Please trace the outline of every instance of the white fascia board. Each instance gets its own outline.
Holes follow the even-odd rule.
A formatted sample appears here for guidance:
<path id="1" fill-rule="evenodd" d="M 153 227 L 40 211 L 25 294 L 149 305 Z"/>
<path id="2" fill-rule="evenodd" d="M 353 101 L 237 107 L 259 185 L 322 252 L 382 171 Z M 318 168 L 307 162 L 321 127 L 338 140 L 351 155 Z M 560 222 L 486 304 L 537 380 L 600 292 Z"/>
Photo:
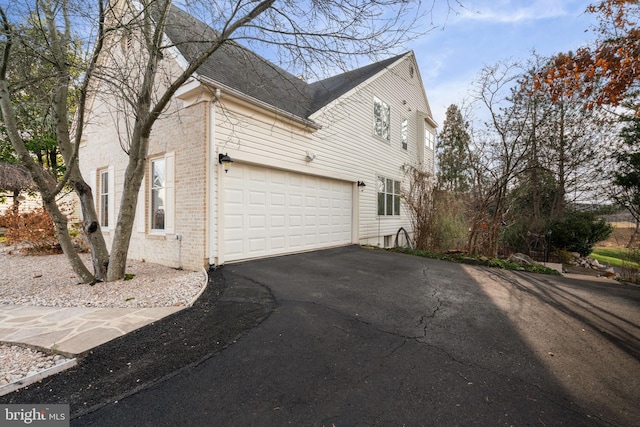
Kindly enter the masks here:
<path id="1" fill-rule="evenodd" d="M 438 127 L 438 123 L 431 117 L 431 113 L 430 112 L 428 113 L 423 113 L 425 117 L 425 119 L 429 124 L 429 125 L 433 127 L 434 129 Z"/>
<path id="2" fill-rule="evenodd" d="M 303 127 L 315 130 L 321 129 L 323 127 L 318 123 L 309 119 L 303 118 L 262 101 L 252 97 L 242 92 L 225 85 L 205 76 L 200 76 L 199 79 L 203 84 L 221 89 L 223 93 L 227 93 L 241 100 L 286 118 L 296 123 L 303 125 Z"/>
<path id="3" fill-rule="evenodd" d="M 183 70 L 184 72 L 188 67 L 188 62 L 172 42 L 167 35 L 163 31 L 163 39 L 162 41 L 165 46 L 169 46 L 166 49 L 169 54 L 170 58 L 174 59 Z M 131 3 L 133 7 L 139 11 L 143 11 L 144 7 L 139 0 L 132 0 Z M 197 78 L 197 74 L 194 72 L 192 76 Z"/>
<path id="4" fill-rule="evenodd" d="M 415 58 L 415 55 L 413 51 L 411 51 L 410 54 L 415 67 L 415 71 L 418 79 L 419 79 L 420 85 L 422 89 L 422 93 L 424 97 L 426 105 L 428 110 L 427 119 L 434 128 L 436 128 L 440 125 L 433 119 L 430 105 L 426 91 L 424 87 L 424 83 L 421 76 L 419 67 Z"/>
<path id="5" fill-rule="evenodd" d="M 171 59 L 175 60 L 182 70 L 185 71 L 189 67 L 189 63 L 186 59 L 168 37 L 167 35 L 163 33 L 163 45 L 168 46 L 166 49 Z M 198 75 L 195 71 L 191 76 L 198 79 Z"/>
<path id="6" fill-rule="evenodd" d="M 195 94 L 201 94 L 203 85 L 199 80 L 195 78 L 191 78 L 180 87 L 175 93 L 175 97 L 179 99 L 186 100 Z"/>

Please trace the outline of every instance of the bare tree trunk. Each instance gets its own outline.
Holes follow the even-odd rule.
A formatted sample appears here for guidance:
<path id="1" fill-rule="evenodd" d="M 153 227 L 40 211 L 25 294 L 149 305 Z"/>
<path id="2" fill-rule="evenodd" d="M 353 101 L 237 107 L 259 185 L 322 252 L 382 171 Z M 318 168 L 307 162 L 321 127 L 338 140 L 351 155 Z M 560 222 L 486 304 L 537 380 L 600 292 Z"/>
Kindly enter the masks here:
<path id="1" fill-rule="evenodd" d="M 73 270 L 83 283 L 88 284 L 96 283 L 96 279 L 86 267 L 76 251 L 68 231 L 68 220 L 64 213 L 61 212 L 55 201 L 55 197 L 51 195 L 43 195 L 43 203 L 47 211 L 51 216 L 55 225 L 58 241 Z"/>
<path id="2" fill-rule="evenodd" d="M 109 256 L 104 239 L 100 229 L 91 189 L 80 173 L 77 151 L 80 138 L 78 133 L 82 131 L 83 117 L 78 117 L 77 132 L 75 146 L 71 143 L 71 131 L 69 127 L 68 108 L 69 91 L 71 79 L 68 64 L 65 60 L 70 38 L 70 20 L 65 17 L 65 31 L 62 35 L 55 26 L 48 26 L 51 52 L 56 59 L 57 81 L 52 97 L 53 109 L 56 120 L 56 133 L 59 149 L 69 173 L 65 175 L 79 197 L 83 218 L 83 228 L 90 247 L 95 280 L 102 281 L 106 279 L 107 268 L 109 261 Z M 56 22 L 51 8 L 45 8 L 44 13 L 52 22 Z M 81 101 L 86 99 L 87 85 L 85 84 L 80 92 Z M 77 114 L 83 114 L 84 104 Z M 101 50 L 98 45 L 95 50 Z"/>
<path id="3" fill-rule="evenodd" d="M 73 245 L 67 229 L 67 218 L 60 210 L 55 202 L 55 193 L 51 191 L 51 185 L 49 185 L 43 169 L 33 161 L 21 138 L 18 130 L 9 95 L 8 84 L 5 78 L 0 78 L 0 107 L 6 130 L 13 147 L 18 155 L 22 164 L 28 169 L 37 186 L 41 190 L 44 206 L 51 216 L 55 224 L 58 240 L 64 253 L 67 257 L 74 271 L 83 283 L 95 283 L 95 278 L 87 269 L 78 255 Z"/>
<path id="4" fill-rule="evenodd" d="M 630 249 L 633 248 L 633 243 L 634 245 L 637 236 L 640 230 L 640 221 L 636 220 L 635 228 L 633 233 L 632 234 L 626 247 Z"/>
<path id="5" fill-rule="evenodd" d="M 57 136 L 61 154 L 68 169 L 68 181 L 71 185 L 78 196 L 82 213 L 83 222 L 82 227 L 88 242 L 91 252 L 94 274 L 96 281 L 102 281 L 106 280 L 107 267 L 109 263 L 109 255 L 104 238 L 99 226 L 98 216 L 95 207 L 94 200 L 91 188 L 85 181 L 80 172 L 79 168 L 78 157 L 74 155 L 74 148 L 69 139 L 70 131 L 67 124 L 65 111 L 65 107 L 67 96 L 66 91 L 62 90 L 63 93 L 56 97 L 56 114 L 59 115 L 58 122 Z"/>
<path id="6" fill-rule="evenodd" d="M 95 209 L 94 200 L 91 188 L 84 180 L 79 172 L 75 172 L 70 178 L 70 182 L 79 198 L 83 217 L 83 222 L 82 227 L 88 241 L 91 251 L 93 269 L 96 280 L 101 281 L 107 280 L 107 270 L 109 263 L 109 255 L 103 235 L 100 229 L 97 213 Z"/>
<path id="7" fill-rule="evenodd" d="M 566 183 L 566 173 L 567 151 L 566 146 L 567 142 L 565 138 L 565 122 L 564 105 L 560 102 L 560 115 L 559 144 L 558 149 L 559 153 L 558 164 L 557 189 L 552 212 L 552 220 L 557 220 L 563 217 L 565 209 Z"/>
<path id="8" fill-rule="evenodd" d="M 20 200 L 19 202 L 20 190 L 14 188 L 13 193 L 13 201 L 11 209 L 13 213 L 17 214 L 19 210 Z"/>
<path id="9" fill-rule="evenodd" d="M 145 171 L 147 146 L 149 138 L 148 137 L 140 137 L 139 151 L 132 150 L 129 155 L 129 162 L 125 174 L 122 198 L 111 251 L 110 260 L 107 272 L 107 281 L 119 280 L 124 277 L 125 273 L 126 263 L 136 210 L 139 190 L 141 186 Z M 135 137 L 137 132 L 133 132 Z"/>

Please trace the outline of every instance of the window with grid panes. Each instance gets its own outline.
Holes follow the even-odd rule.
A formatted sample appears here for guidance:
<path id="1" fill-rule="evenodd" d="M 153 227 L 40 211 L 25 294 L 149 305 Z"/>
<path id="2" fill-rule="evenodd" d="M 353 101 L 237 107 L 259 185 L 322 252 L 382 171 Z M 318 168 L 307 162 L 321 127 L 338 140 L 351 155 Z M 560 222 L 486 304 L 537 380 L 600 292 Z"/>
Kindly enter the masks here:
<path id="1" fill-rule="evenodd" d="M 379 176 L 378 179 L 378 216 L 395 216 L 400 215 L 400 181 L 395 180 Z"/>

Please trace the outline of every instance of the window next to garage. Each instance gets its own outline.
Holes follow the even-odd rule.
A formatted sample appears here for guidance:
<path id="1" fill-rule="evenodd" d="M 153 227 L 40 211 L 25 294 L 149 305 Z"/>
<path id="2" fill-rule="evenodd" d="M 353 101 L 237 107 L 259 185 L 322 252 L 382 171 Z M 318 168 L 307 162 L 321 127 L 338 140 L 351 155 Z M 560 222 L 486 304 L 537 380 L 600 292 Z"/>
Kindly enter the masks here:
<path id="1" fill-rule="evenodd" d="M 173 180 L 174 157 L 173 153 L 168 153 L 161 157 L 152 158 L 149 165 L 150 177 L 150 228 L 152 232 L 156 232 L 173 233 L 174 213 L 174 185 Z"/>
<path id="2" fill-rule="evenodd" d="M 374 134 L 388 141 L 390 140 L 390 106 L 378 98 L 374 96 Z"/>
<path id="3" fill-rule="evenodd" d="M 379 176 L 378 179 L 378 216 L 395 216 L 400 215 L 400 182 L 395 180 Z"/>

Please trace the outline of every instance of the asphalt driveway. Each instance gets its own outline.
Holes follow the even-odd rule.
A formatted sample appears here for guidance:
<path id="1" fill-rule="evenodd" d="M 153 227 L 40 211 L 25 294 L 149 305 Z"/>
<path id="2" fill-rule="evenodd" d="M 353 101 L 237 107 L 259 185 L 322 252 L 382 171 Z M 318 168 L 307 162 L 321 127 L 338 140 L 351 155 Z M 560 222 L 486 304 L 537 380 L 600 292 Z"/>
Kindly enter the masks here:
<path id="1" fill-rule="evenodd" d="M 7 397 L 6 403 L 72 403 L 72 425 L 139 426 L 254 426 L 303 425 L 307 426 L 424 425 L 640 425 L 640 288 L 588 277 L 552 277 L 461 265 L 382 251 L 349 247 L 228 265 L 210 274 L 213 282 L 197 303 L 191 308 L 95 349 L 77 367 Z"/>
<path id="2" fill-rule="evenodd" d="M 387 425 L 640 425 L 640 288 L 586 278 L 558 278 L 474 267 L 380 251 L 348 247 L 223 266 L 215 274 L 230 287 L 223 300 L 245 304 L 270 292 L 276 303 L 268 317 L 234 344 L 173 376 L 72 421 L 72 425 L 203 425 L 246 426 L 305 425 L 326 426 Z"/>

